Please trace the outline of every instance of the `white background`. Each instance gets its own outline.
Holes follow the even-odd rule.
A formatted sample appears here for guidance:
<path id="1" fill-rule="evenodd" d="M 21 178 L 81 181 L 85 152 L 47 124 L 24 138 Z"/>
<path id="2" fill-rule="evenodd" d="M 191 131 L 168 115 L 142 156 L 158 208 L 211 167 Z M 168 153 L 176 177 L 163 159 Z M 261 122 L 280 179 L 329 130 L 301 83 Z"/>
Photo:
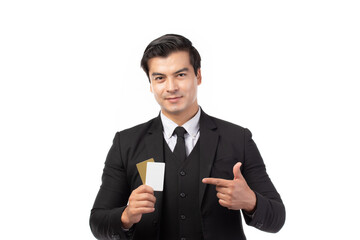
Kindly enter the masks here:
<path id="1" fill-rule="evenodd" d="M 230 121 L 250 129 L 266 163 L 268 172 L 282 197 L 287 209 L 287 222 L 278 234 L 269 234 L 244 226 L 248 239 L 358 239 L 359 209 L 359 136 L 360 24 L 359 1 L 315 1 L 130 1 L 16 1 L 0 2 L 0 159 L 1 209 L 0 213 L 1 239 L 93 239 L 88 222 L 90 210 L 100 185 L 103 165 L 115 132 L 146 121 L 158 115 L 159 108 L 150 92 L 146 76 L 139 66 L 143 50 L 150 41 L 166 33 L 177 33 L 188 37 L 198 49 L 202 57 L 203 82 L 199 89 L 199 103 L 208 114 Z"/>

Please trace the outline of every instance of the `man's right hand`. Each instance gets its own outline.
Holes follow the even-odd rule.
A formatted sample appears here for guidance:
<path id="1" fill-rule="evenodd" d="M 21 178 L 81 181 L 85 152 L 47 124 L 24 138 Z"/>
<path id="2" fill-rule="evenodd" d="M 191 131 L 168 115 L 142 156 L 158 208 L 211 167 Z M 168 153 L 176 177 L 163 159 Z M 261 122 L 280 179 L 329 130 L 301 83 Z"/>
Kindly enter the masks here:
<path id="1" fill-rule="evenodd" d="M 137 223 L 141 220 L 142 214 L 154 212 L 156 208 L 154 208 L 156 200 L 153 189 L 149 186 L 145 185 L 140 185 L 137 189 L 133 190 L 129 198 L 128 206 L 125 209 L 121 217 L 122 224 L 125 229 L 132 228 L 133 224 Z"/>

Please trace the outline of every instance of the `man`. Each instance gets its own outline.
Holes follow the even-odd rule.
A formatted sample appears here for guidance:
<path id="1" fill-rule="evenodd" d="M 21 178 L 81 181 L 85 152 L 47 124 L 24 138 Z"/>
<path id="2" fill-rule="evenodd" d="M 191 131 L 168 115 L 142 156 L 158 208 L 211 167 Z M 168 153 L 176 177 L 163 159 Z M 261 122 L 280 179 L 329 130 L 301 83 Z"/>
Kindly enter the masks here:
<path id="1" fill-rule="evenodd" d="M 179 35 L 167 34 L 151 42 L 145 50 L 141 64 L 149 79 L 150 89 L 161 108 L 159 116 L 141 125 L 116 133 L 113 143 L 106 160 L 102 178 L 102 184 L 91 212 L 90 225 L 94 236 L 99 239 L 152 239 L 169 240 L 176 239 L 187 240 L 191 239 L 218 240 L 246 239 L 243 232 L 241 211 L 247 224 L 268 232 L 278 232 L 285 222 L 285 209 L 280 197 L 268 176 L 262 159 L 249 130 L 207 115 L 198 105 L 197 96 L 197 88 L 202 82 L 200 56 L 189 40 Z M 158 162 L 165 162 L 164 191 L 155 191 L 149 186 L 143 185 L 135 164 L 151 158 Z"/>

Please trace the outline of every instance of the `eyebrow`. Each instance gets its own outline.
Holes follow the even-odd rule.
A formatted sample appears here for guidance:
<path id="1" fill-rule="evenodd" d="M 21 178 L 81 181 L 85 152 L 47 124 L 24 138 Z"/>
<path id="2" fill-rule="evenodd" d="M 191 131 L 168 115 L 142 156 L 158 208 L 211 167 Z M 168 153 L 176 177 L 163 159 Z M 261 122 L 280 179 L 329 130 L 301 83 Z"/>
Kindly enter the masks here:
<path id="1" fill-rule="evenodd" d="M 150 75 L 154 76 L 158 76 L 159 75 L 164 76 L 165 74 L 155 72 Z"/>
<path id="2" fill-rule="evenodd" d="M 174 74 L 177 74 L 181 72 L 189 71 L 189 68 L 185 67 L 186 68 L 183 68 L 179 70 L 178 69 L 175 73 L 174 71 Z M 162 76 L 165 76 L 165 74 L 156 72 L 155 72 L 150 75 L 152 76 L 160 76 L 158 75 Z"/>
<path id="3" fill-rule="evenodd" d="M 186 67 L 184 68 L 183 68 L 175 72 L 174 74 L 177 74 L 181 72 L 182 72 L 190 70 Z"/>

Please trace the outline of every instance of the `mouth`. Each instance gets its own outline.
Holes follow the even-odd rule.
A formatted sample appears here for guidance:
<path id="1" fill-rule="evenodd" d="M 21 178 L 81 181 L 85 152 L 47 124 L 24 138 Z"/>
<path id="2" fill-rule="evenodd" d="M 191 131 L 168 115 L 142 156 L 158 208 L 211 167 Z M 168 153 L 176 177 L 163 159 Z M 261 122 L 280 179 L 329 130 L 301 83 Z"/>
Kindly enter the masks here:
<path id="1" fill-rule="evenodd" d="M 173 103 L 178 101 L 183 97 L 181 96 L 178 96 L 174 97 L 168 97 L 164 99 L 166 100 Z"/>

